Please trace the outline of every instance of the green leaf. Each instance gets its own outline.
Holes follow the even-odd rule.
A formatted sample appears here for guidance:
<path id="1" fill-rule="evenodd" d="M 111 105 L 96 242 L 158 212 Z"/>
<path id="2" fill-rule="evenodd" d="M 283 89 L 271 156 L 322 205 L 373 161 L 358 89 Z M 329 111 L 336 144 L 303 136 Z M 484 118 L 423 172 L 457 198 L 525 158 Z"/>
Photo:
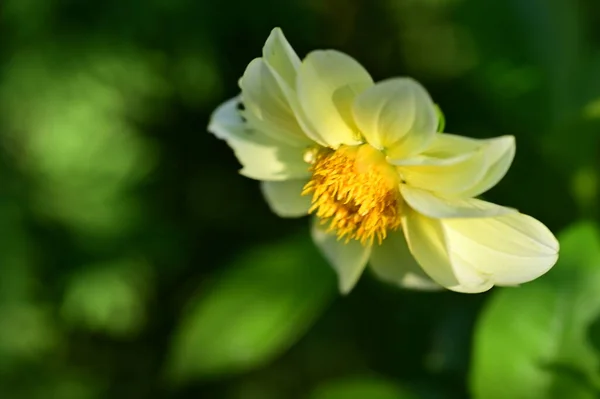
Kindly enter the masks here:
<path id="1" fill-rule="evenodd" d="M 437 132 L 443 133 L 445 128 L 446 122 L 445 116 L 444 115 L 440 107 L 436 104 L 435 107 L 438 118 L 438 123 Z"/>
<path id="2" fill-rule="evenodd" d="M 395 382 L 381 378 L 365 376 L 359 376 L 352 378 L 347 378 L 327 383 L 320 386 L 316 389 L 309 399 L 403 399 L 414 399 L 418 397 L 396 384 Z"/>
<path id="3" fill-rule="evenodd" d="M 475 398 L 493 399 L 497 398 L 526 399 L 549 398 L 596 398 L 600 384 L 600 362 L 589 339 L 588 330 L 600 313 L 600 234 L 596 226 L 582 222 L 563 232 L 559 238 L 561 245 L 561 256 L 557 265 L 545 276 L 520 288 L 508 288 L 497 292 L 484 311 L 476 329 L 471 386 Z"/>
<path id="4" fill-rule="evenodd" d="M 246 371 L 261 366 L 273 359 L 297 341 L 317 319 L 336 292 L 334 273 L 319 255 L 308 237 L 303 235 L 302 239 L 290 239 L 251 250 L 241 255 L 196 298 L 191 301 L 189 311 L 183 318 L 172 343 L 166 374 L 174 383 L 183 382 L 192 378 L 212 378 L 220 375 Z"/>

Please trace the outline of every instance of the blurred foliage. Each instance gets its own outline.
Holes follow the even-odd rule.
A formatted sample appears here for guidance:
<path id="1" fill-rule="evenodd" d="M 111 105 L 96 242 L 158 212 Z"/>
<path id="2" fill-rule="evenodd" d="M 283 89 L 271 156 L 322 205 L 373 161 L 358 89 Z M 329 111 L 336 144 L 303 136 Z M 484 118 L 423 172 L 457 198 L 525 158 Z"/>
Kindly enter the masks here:
<path id="1" fill-rule="evenodd" d="M 598 224 L 600 152 L 600 3 L 593 0 L 312 0 L 233 2 L 142 0 L 91 2 L 72 0 L 2 0 L 0 7 L 0 219 L 3 233 L 0 242 L 0 397 L 13 399 L 184 398 L 278 399 L 399 398 L 586 398 L 599 396 L 600 300 Z M 478 296 L 400 291 L 366 275 L 348 297 L 337 296 L 333 273 L 309 241 L 307 220 L 282 220 L 269 212 L 256 183 L 237 174 L 239 166 L 228 146 L 205 132 L 209 113 L 221 102 L 237 94 L 237 81 L 249 61 L 258 55 L 271 28 L 280 25 L 300 56 L 315 48 L 337 48 L 354 56 L 378 79 L 407 74 L 423 82 L 445 114 L 448 131 L 480 138 L 512 133 L 517 139 L 517 156 L 509 175 L 485 197 L 535 216 L 559 234 L 563 248 L 561 262 L 544 278 L 516 289 L 500 289 Z"/>

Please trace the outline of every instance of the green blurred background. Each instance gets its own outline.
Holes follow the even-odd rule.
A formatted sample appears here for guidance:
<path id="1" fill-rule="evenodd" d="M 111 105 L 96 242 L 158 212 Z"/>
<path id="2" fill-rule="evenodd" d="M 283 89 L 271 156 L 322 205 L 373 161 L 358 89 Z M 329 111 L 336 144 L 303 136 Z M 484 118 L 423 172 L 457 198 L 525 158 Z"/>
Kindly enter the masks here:
<path id="1" fill-rule="evenodd" d="M 205 0 L 1 0 L 0 11 L 0 399 L 191 398 L 266 399 L 288 398 L 344 399 L 474 398 L 479 399 L 600 398 L 600 250 L 598 182 L 600 165 L 600 3 L 596 0 L 266 0 L 218 2 Z M 237 81 L 274 26 L 280 26 L 300 56 L 315 48 L 336 48 L 351 54 L 378 79 L 409 74 L 424 83 L 447 117 L 447 131 L 473 137 L 517 136 L 517 156 L 508 176 L 485 197 L 535 216 L 558 234 L 562 247 L 560 263 L 545 277 L 518 289 L 496 289 L 481 295 L 409 292 L 384 284 L 366 273 L 350 296 L 338 295 L 334 274 L 310 242 L 307 219 L 283 220 L 272 214 L 261 197 L 258 184 L 237 174 L 239 165 L 228 146 L 205 131 L 210 113 L 218 104 L 237 94 Z"/>

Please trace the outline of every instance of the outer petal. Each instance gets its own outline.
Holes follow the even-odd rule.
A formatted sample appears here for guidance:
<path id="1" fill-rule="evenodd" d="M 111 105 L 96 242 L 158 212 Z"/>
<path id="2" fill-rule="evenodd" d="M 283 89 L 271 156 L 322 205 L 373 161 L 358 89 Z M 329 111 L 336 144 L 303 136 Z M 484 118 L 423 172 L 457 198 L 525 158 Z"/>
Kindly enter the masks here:
<path id="1" fill-rule="evenodd" d="M 303 61 L 298 72 L 296 87 L 300 106 L 306 119 L 307 123 L 321 139 L 325 143 L 334 149 L 343 144 L 355 145 L 361 142 L 361 138 L 353 119 L 351 107 L 356 96 L 374 83 L 368 73 L 360 64 L 350 57 L 340 52 L 332 50 L 311 52 Z"/>
<path id="2" fill-rule="evenodd" d="M 435 218 L 473 218 L 492 217 L 517 212 L 516 210 L 473 198 L 444 198 L 428 191 L 408 186 L 409 185 L 401 185 L 400 190 L 404 199 L 409 206 L 416 211 L 428 217 Z"/>
<path id="3" fill-rule="evenodd" d="M 241 117 L 237 108 L 240 99 L 236 97 L 225 102 L 214 111 L 210 119 L 208 130 L 217 137 L 226 141 L 233 149 L 243 169 L 239 172 L 248 177 L 260 180 L 286 180 L 296 178 L 303 178 L 309 176 L 308 166 L 303 160 L 303 149 L 290 146 L 265 135 L 261 132 L 248 129 Z"/>
<path id="4" fill-rule="evenodd" d="M 518 213 L 514 213 L 494 218 L 470 220 L 443 220 L 449 245 L 451 257 L 454 263 L 474 269 L 498 285 L 516 285 L 530 281 L 546 273 L 556 262 L 558 258 L 559 243 L 551 232 L 541 223 L 530 216 Z"/>
<path id="5" fill-rule="evenodd" d="M 454 264 L 450 257 L 446 233 L 441 220 L 429 218 L 409 209 L 403 221 L 403 226 L 410 251 L 423 269 L 435 282 L 449 289 L 460 292 L 473 293 L 486 291 L 492 287 L 493 283 L 472 269 L 461 264 Z"/>
<path id="6" fill-rule="evenodd" d="M 375 245 L 372 249 L 372 253 L 369 262 L 373 271 L 380 279 L 403 287 L 424 290 L 435 290 L 441 288 L 441 286 L 432 281 L 424 272 L 410 252 L 407 245 L 404 235 L 401 231 L 390 233 L 381 245 Z"/>
<path id="7" fill-rule="evenodd" d="M 515 146 L 513 136 L 506 136 L 484 140 L 471 139 L 447 134 L 437 134 L 430 147 L 418 156 L 398 161 L 389 161 L 399 166 L 398 170 L 405 182 L 412 186 L 429 190 L 445 196 L 451 196 L 470 197 L 478 195 L 495 185 L 505 174 L 513 159 Z"/>
<path id="8" fill-rule="evenodd" d="M 357 97 L 354 103 L 353 112 L 356 123 L 364 136 L 371 145 L 379 149 L 385 149 L 391 158 L 404 158 L 417 153 L 426 147 L 435 135 L 438 124 L 438 115 L 434 104 L 426 90 L 414 80 L 409 78 L 396 78 L 380 82 L 366 90 Z"/>
<path id="9" fill-rule="evenodd" d="M 302 196 L 301 193 L 303 188 L 307 181 L 305 178 L 298 180 L 276 181 L 265 181 L 261 182 L 261 188 L 264 196 L 272 211 L 276 214 L 282 217 L 288 217 L 293 218 L 307 215 L 311 204 L 311 196 Z"/>
<path id="10" fill-rule="evenodd" d="M 285 37 L 280 28 L 274 28 L 267 40 L 263 48 L 263 59 L 283 80 L 288 86 L 293 88 L 295 85 L 297 71 L 301 63 L 299 58 Z"/>
<path id="11" fill-rule="evenodd" d="M 406 232 L 410 250 L 424 270 L 437 282 L 453 290 L 463 292 L 479 292 L 487 290 L 493 285 L 516 285 L 533 280 L 545 273 L 554 265 L 558 257 L 558 243 L 550 231 L 541 223 L 525 214 L 513 213 L 493 218 L 471 219 L 431 219 L 412 211 L 407 214 L 404 227 Z"/>
<path id="12" fill-rule="evenodd" d="M 315 243 L 319 248 L 325 257 L 331 264 L 338 275 L 338 279 L 339 289 L 341 293 L 346 294 L 350 292 L 357 282 L 361 275 L 367 263 L 372 248 L 361 245 L 359 241 L 352 240 L 347 243 L 342 240 L 338 240 L 336 235 L 327 232 L 319 225 L 319 221 L 315 218 L 312 225 L 312 236 Z"/>
<path id="13" fill-rule="evenodd" d="M 245 108 L 243 114 L 251 126 L 261 131 L 266 135 L 293 146 L 306 146 L 312 142 L 303 132 L 299 125 L 280 84 L 271 68 L 269 68 L 263 59 L 257 58 L 250 62 L 240 82 L 240 86 L 242 90 L 242 97 Z"/>

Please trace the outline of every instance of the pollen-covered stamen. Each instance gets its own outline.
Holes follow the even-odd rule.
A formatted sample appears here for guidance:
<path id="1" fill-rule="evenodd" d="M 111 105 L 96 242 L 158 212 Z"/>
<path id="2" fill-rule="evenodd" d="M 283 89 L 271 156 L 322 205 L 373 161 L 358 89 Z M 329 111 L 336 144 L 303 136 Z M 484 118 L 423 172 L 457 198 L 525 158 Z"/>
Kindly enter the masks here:
<path id="1" fill-rule="evenodd" d="M 343 146 L 334 151 L 329 149 L 311 150 L 305 159 L 311 164 L 312 178 L 304 187 L 302 195 L 312 195 L 312 206 L 309 211 L 321 219 L 322 224 L 329 224 L 328 231 L 335 231 L 339 239 L 345 238 L 347 242 L 353 238 L 365 245 L 371 245 L 376 237 L 380 244 L 389 232 L 400 228 L 400 216 L 402 201 L 398 188 L 399 178 L 393 167 L 386 162 L 384 154 L 367 144 L 358 146 Z"/>

